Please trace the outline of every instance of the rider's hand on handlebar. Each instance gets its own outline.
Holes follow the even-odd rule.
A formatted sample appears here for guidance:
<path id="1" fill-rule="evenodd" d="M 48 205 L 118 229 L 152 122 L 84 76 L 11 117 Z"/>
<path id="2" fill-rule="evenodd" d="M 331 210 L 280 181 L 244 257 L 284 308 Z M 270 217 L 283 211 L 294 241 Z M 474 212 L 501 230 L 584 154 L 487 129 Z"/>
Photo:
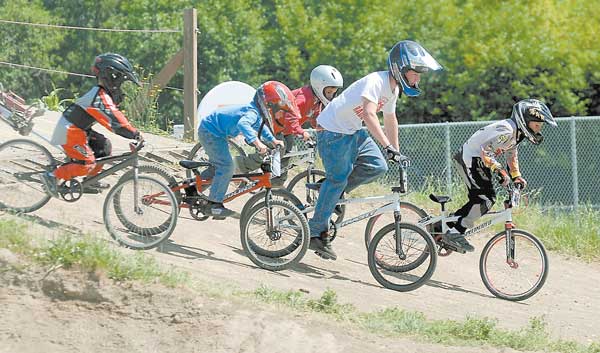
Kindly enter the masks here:
<path id="1" fill-rule="evenodd" d="M 306 142 L 311 141 L 311 135 L 306 131 L 305 130 L 302 136 L 303 141 Z"/>
<path id="2" fill-rule="evenodd" d="M 509 175 L 508 174 L 504 169 L 499 168 L 495 170 L 494 170 L 498 183 L 502 185 L 502 187 L 506 187 L 505 188 L 509 185 L 510 179 Z"/>
<path id="3" fill-rule="evenodd" d="M 276 139 L 271 142 L 275 149 L 276 148 L 283 149 L 284 147 L 284 142 L 281 140 Z"/>
<path id="4" fill-rule="evenodd" d="M 258 151 L 259 154 L 266 154 L 268 150 L 267 146 L 264 144 L 258 139 L 257 138 L 254 142 L 254 145 Z"/>
<path id="5" fill-rule="evenodd" d="M 385 150 L 387 159 L 394 162 L 403 164 L 408 165 L 410 164 L 410 159 L 406 156 L 397 151 L 393 146 L 389 145 L 385 148 Z"/>
<path id="6" fill-rule="evenodd" d="M 521 190 L 524 189 L 527 185 L 527 181 L 523 178 L 520 176 L 517 177 L 513 179 L 513 183 L 515 186 L 517 188 Z"/>

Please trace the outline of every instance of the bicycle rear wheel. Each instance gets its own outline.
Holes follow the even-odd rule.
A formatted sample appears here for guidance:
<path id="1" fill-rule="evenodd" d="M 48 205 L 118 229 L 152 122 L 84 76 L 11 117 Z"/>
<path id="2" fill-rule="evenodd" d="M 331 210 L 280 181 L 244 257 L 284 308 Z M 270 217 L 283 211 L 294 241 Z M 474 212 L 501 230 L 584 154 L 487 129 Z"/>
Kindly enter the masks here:
<path id="1" fill-rule="evenodd" d="M 514 241 L 514 250 L 511 261 L 507 260 L 506 231 L 500 232 L 487 242 L 483 250 L 480 259 L 480 274 L 484 284 L 489 291 L 497 297 L 512 301 L 519 301 L 527 299 L 537 293 L 545 283 L 549 268 L 549 260 L 543 244 L 532 234 L 522 230 L 515 229 L 511 231 Z"/>
<path id="2" fill-rule="evenodd" d="M 368 248 L 368 263 L 370 271 L 379 284 L 386 288 L 403 292 L 415 290 L 425 284 L 431 277 L 435 270 L 437 262 L 437 255 L 434 241 L 428 233 L 417 225 L 405 223 L 398 223 L 401 237 L 401 251 L 400 255 L 396 243 L 395 224 L 390 224 L 384 227 L 375 235 Z"/>
<path id="3" fill-rule="evenodd" d="M 124 246 L 138 250 L 143 250 L 156 247 L 170 236 L 174 230 L 177 222 L 178 212 L 178 205 L 176 197 L 170 189 L 157 179 L 144 175 L 139 175 L 137 181 L 133 178 L 120 179 L 118 183 L 110 190 L 104 203 L 103 213 L 105 226 L 111 237 Z"/>
<path id="4" fill-rule="evenodd" d="M 267 208 L 266 203 L 257 204 L 247 213 L 247 217 L 241 220 L 242 225 L 241 240 L 244 251 L 250 260 L 259 267 L 274 271 L 279 271 L 290 267 L 299 262 L 305 254 L 308 248 L 310 236 L 308 225 L 305 217 L 298 208 L 288 202 L 275 199 L 271 201 L 271 207 Z M 268 231 L 268 221 L 272 221 L 272 230 Z M 280 255 L 275 257 L 274 253 Z"/>
<path id="5" fill-rule="evenodd" d="M 49 201 L 51 197 L 46 191 L 43 183 L 41 179 L 43 173 L 53 170 L 55 165 L 55 161 L 49 151 L 41 145 L 35 142 L 24 139 L 16 139 L 5 142 L 0 145 L 0 209 L 15 212 L 32 212 L 42 207 Z"/>
<path id="6" fill-rule="evenodd" d="M 295 195 L 303 203 L 305 207 L 314 207 L 317 201 L 319 192 L 317 191 L 306 188 L 307 182 L 312 184 L 322 182 L 325 180 L 325 171 L 318 169 L 312 169 L 310 170 L 306 170 L 298 174 L 290 181 L 286 187 L 286 189 Z M 337 205 L 332 215 L 331 220 L 335 223 L 339 223 L 343 221 L 345 215 L 346 205 Z"/>

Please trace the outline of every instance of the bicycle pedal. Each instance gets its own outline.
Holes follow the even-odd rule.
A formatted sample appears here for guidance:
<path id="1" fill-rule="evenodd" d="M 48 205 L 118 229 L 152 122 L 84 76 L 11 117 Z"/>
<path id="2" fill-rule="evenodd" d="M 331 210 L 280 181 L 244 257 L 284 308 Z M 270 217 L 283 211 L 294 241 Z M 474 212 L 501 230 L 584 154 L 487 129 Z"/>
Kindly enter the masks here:
<path id="1" fill-rule="evenodd" d="M 212 219 L 215 220 L 224 220 L 228 217 L 214 216 L 213 216 Z"/>
<path id="2" fill-rule="evenodd" d="M 84 189 L 83 192 L 85 194 L 99 194 L 103 192 L 103 190 L 92 188 L 88 188 L 90 189 Z"/>
<path id="3" fill-rule="evenodd" d="M 455 246 L 451 244 L 446 243 L 442 241 L 441 242 L 442 248 L 455 252 L 462 253 L 460 254 L 465 254 L 466 252 L 467 251 L 463 249 Z"/>

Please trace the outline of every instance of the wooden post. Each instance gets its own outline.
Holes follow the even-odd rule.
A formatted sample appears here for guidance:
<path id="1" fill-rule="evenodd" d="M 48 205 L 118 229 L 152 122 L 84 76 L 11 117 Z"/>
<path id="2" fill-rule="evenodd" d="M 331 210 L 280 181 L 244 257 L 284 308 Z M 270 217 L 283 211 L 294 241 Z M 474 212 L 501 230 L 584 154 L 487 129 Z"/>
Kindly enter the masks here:
<path id="1" fill-rule="evenodd" d="M 184 56 L 183 60 L 184 68 L 184 139 L 196 140 L 197 114 L 197 33 L 197 19 L 196 8 L 184 9 L 184 23 L 183 50 Z"/>

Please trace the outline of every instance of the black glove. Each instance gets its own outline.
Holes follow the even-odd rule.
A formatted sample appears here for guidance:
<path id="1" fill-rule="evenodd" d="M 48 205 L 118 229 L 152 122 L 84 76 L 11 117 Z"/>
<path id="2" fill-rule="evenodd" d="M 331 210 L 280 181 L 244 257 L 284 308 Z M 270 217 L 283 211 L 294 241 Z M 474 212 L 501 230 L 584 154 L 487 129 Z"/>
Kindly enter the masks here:
<path id="1" fill-rule="evenodd" d="M 404 164 L 402 165 L 409 166 L 410 164 L 410 159 L 399 152 L 395 150 L 395 148 L 390 145 L 388 145 L 385 149 L 387 159 L 394 162 Z"/>
<path id="2" fill-rule="evenodd" d="M 508 174 L 504 169 L 499 168 L 494 171 L 494 172 L 496 176 L 498 183 L 502 185 L 503 187 L 507 187 L 510 181 L 510 178 Z"/>

